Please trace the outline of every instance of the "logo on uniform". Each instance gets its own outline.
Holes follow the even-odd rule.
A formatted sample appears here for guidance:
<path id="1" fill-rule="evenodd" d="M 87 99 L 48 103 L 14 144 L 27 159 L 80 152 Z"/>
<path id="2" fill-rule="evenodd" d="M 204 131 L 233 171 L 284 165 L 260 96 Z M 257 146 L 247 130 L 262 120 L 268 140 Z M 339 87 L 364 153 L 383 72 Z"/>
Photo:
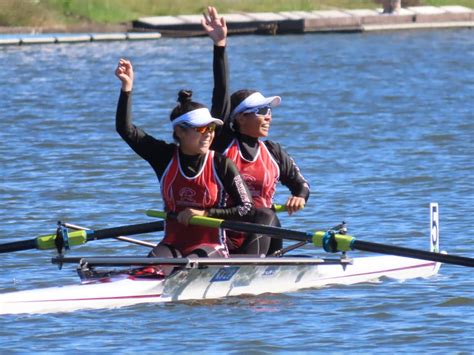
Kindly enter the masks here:
<path id="1" fill-rule="evenodd" d="M 180 202 L 187 202 L 194 203 L 195 201 L 196 191 L 191 188 L 187 187 L 184 187 L 179 190 L 179 198 Z"/>
<path id="2" fill-rule="evenodd" d="M 259 190 L 256 185 L 257 184 L 257 180 L 254 176 L 247 174 L 241 174 L 243 179 L 245 182 L 252 196 L 252 197 L 259 196 Z"/>

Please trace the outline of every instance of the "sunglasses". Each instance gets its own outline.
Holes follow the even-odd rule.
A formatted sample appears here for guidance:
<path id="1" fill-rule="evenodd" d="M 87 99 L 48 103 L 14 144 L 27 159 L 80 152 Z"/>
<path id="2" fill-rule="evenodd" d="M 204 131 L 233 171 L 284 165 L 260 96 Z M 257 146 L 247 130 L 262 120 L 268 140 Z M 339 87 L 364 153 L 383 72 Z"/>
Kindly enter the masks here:
<path id="1" fill-rule="evenodd" d="M 270 115 L 272 111 L 271 107 L 269 106 L 264 106 L 262 107 L 257 107 L 248 109 L 244 111 L 243 110 L 243 114 L 249 114 L 253 113 L 257 115 L 261 115 L 263 116 Z"/>
<path id="2" fill-rule="evenodd" d="M 191 128 L 197 132 L 201 134 L 204 134 L 208 132 L 211 133 L 215 131 L 217 125 L 214 123 L 213 123 L 206 126 L 200 127 L 188 127 Z"/>

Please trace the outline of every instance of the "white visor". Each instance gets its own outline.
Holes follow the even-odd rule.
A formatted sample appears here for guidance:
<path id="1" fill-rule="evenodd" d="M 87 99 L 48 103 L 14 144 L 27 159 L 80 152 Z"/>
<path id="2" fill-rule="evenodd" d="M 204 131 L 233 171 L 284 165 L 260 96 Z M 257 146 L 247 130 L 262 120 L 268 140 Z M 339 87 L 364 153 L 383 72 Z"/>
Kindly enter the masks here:
<path id="1" fill-rule="evenodd" d="M 273 107 L 278 106 L 281 102 L 281 98 L 278 96 L 274 96 L 266 98 L 259 92 L 255 92 L 243 100 L 232 112 L 230 116 L 232 120 L 236 115 L 245 111 L 249 109 L 267 106 Z"/>
<path id="2" fill-rule="evenodd" d="M 222 125 L 223 121 L 219 119 L 213 118 L 207 108 L 200 108 L 195 110 L 190 111 L 176 118 L 172 123 L 173 128 L 180 124 L 185 124 L 194 127 L 203 127 L 208 125 L 214 123 L 218 125 Z"/>

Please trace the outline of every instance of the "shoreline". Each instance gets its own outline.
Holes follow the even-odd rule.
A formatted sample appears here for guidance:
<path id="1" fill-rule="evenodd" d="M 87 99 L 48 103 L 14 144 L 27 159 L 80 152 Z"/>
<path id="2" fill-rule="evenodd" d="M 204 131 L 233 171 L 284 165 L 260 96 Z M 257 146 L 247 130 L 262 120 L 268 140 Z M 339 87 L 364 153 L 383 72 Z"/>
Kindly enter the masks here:
<path id="1" fill-rule="evenodd" d="M 262 34 L 266 35 L 320 33 L 392 31 L 399 30 L 435 29 L 456 28 L 474 28 L 474 10 L 461 6 L 419 6 L 402 8 L 395 13 L 387 14 L 381 9 L 337 10 L 313 11 L 297 11 L 273 13 L 240 13 L 222 14 L 226 19 L 229 36 L 239 34 Z M 0 45 L 10 45 L 85 42 L 115 40 L 133 40 L 156 39 L 163 37 L 183 37 L 206 36 L 201 26 L 201 15 L 181 15 L 179 16 L 161 16 L 140 18 L 132 22 L 112 25 L 87 23 L 78 25 L 42 28 L 34 27 L 0 27 Z"/>

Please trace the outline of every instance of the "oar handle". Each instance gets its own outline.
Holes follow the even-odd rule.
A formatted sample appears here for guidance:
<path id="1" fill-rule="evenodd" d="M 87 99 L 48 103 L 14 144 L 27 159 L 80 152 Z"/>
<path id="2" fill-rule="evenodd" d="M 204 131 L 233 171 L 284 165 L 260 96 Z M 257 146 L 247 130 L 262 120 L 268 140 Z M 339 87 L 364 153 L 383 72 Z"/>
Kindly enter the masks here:
<path id="1" fill-rule="evenodd" d="M 286 212 L 288 211 L 287 206 L 279 204 L 273 204 L 271 208 L 274 211 L 278 213 L 281 212 Z"/>
<path id="2" fill-rule="evenodd" d="M 281 212 L 286 212 L 287 210 L 286 206 L 284 205 L 277 204 L 273 204 L 272 206 L 272 210 L 278 213 Z"/>
<path id="3" fill-rule="evenodd" d="M 201 216 L 194 216 L 190 219 L 189 223 L 195 225 L 212 228 L 220 228 L 222 223 L 226 220 L 220 219 Z M 176 218 L 176 214 L 172 213 L 168 213 L 163 211 L 147 210 L 146 212 L 147 216 L 152 217 L 164 219 L 171 218 Z"/>

